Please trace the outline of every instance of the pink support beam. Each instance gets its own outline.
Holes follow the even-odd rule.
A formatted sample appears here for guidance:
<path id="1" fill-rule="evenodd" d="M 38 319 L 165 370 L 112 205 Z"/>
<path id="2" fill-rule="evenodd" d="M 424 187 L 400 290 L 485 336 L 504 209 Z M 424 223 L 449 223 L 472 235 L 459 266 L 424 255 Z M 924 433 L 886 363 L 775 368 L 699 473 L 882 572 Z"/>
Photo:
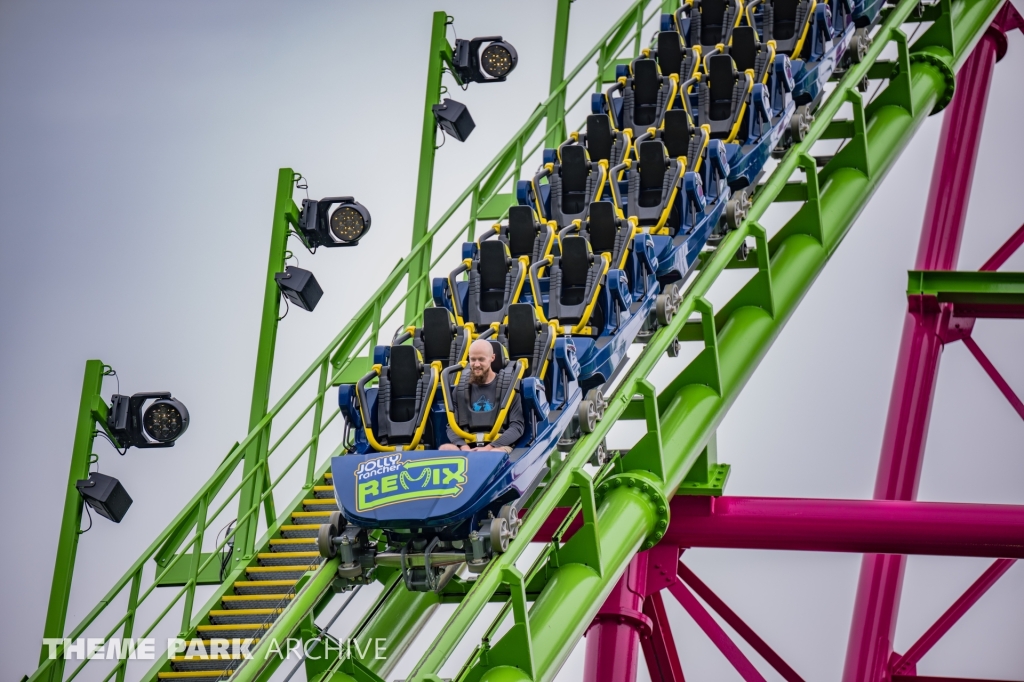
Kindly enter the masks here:
<path id="1" fill-rule="evenodd" d="M 976 556 L 998 558 L 1024 558 L 1024 505 L 996 505 L 866 500 L 797 499 L 723 496 L 719 498 L 677 497 L 671 501 L 671 522 L 661 543 L 687 547 L 699 547 L 953 556 Z"/>
<path id="2" fill-rule="evenodd" d="M 644 599 L 643 612 L 652 622 L 651 636 L 641 640 L 645 659 L 652 682 L 685 682 L 683 672 L 660 591 L 656 592 Z"/>
<path id="3" fill-rule="evenodd" d="M 952 270 L 956 267 L 993 69 L 1000 48 L 1005 49 L 1006 40 L 997 26 L 988 31 L 979 42 L 958 75 L 956 92 L 944 119 L 916 263 L 916 270 Z M 923 316 L 920 322 L 908 313 L 905 320 L 873 497 L 886 500 L 915 500 L 917 491 L 942 343 L 936 333 L 934 316 Z M 842 682 L 874 682 L 884 680 L 892 650 L 905 564 L 904 557 L 896 555 L 865 555 L 862 564 Z"/>
<path id="4" fill-rule="evenodd" d="M 999 559 L 993 563 L 937 621 L 907 651 L 892 667 L 895 674 L 902 674 L 910 671 L 920 660 L 941 638 L 1009 569 L 1016 561 L 1011 559 Z"/>
<path id="5" fill-rule="evenodd" d="M 802 678 L 763 640 L 704 583 L 685 565 L 680 564 L 678 568 L 679 577 L 685 583 L 699 596 L 731 627 L 788 682 L 805 682 Z"/>
<path id="6" fill-rule="evenodd" d="M 952 677 L 920 676 L 913 675 L 893 675 L 890 682 L 1013 682 L 1015 681 L 979 679 L 974 678 Z"/>
<path id="7" fill-rule="evenodd" d="M 996 385 L 1022 419 L 1024 419 L 1024 404 L 1001 375 L 987 356 L 986 356 L 972 337 L 968 336 L 963 338 L 963 342 L 988 375 Z"/>
<path id="8" fill-rule="evenodd" d="M 650 637 L 652 630 L 652 620 L 642 612 L 647 568 L 647 553 L 641 552 L 635 556 L 601 608 L 587 632 L 586 653 L 584 668 L 584 680 L 588 682 L 635 682 L 641 637 Z"/>
<path id="9" fill-rule="evenodd" d="M 743 679 L 747 682 L 765 682 L 763 677 L 750 662 L 712 616 L 706 610 L 683 583 L 678 579 L 668 588 L 691 617 L 726 657 Z"/>
<path id="10" fill-rule="evenodd" d="M 1024 225 L 1022 225 L 996 252 L 980 269 L 982 271 L 996 271 L 1009 259 L 1024 242 Z"/>

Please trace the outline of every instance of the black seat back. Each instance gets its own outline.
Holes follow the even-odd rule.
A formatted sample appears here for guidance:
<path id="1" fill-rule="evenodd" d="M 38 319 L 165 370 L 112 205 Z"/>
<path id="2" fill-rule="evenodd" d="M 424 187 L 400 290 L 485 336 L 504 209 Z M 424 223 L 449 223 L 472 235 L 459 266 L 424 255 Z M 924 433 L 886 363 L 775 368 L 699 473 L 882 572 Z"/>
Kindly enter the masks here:
<path id="1" fill-rule="evenodd" d="M 728 30 L 726 14 L 728 8 L 726 0 L 702 0 L 700 15 L 700 45 L 716 45 L 723 42 Z"/>
<path id="2" fill-rule="evenodd" d="M 756 60 L 759 50 L 753 26 L 741 26 L 734 29 L 732 42 L 729 47 L 729 54 L 732 58 L 738 71 L 756 70 Z"/>
<path id="3" fill-rule="evenodd" d="M 422 372 L 422 364 L 417 357 L 416 350 L 413 346 L 405 345 L 398 345 L 391 348 L 390 362 L 387 368 L 388 380 L 390 389 L 388 399 L 388 416 L 392 422 L 407 422 L 415 418 L 415 412 L 417 393 L 416 389 Z"/>
<path id="4" fill-rule="evenodd" d="M 805 29 L 810 18 L 811 0 L 767 0 L 764 5 L 763 38 L 765 42 L 770 41 L 775 41 L 777 54 L 784 54 L 793 58 L 799 58 L 804 51 L 809 45 L 801 45 Z"/>
<path id="5" fill-rule="evenodd" d="M 680 76 L 681 80 L 686 80 L 681 73 L 684 51 L 684 47 L 679 33 L 675 31 L 663 31 L 658 34 L 657 51 L 657 61 L 662 74 L 667 75 L 674 73 Z"/>
<path id="6" fill-rule="evenodd" d="M 641 143 L 638 148 L 639 200 L 640 206 L 647 207 L 657 206 L 661 203 L 663 187 L 666 172 L 668 168 L 668 160 L 663 143 L 657 140 L 648 140 Z"/>
<path id="7" fill-rule="evenodd" d="M 504 243 L 487 240 L 480 245 L 480 255 L 478 271 L 480 282 L 479 306 L 483 312 L 497 312 L 504 306 L 508 266 Z"/>
<path id="8" fill-rule="evenodd" d="M 609 117 L 604 114 L 592 114 L 587 117 L 586 128 L 586 148 L 592 161 L 611 160 L 612 150 L 614 139 Z"/>
<path id="9" fill-rule="evenodd" d="M 589 219 L 581 234 L 588 239 L 594 254 L 599 255 L 606 253 L 610 256 L 611 267 L 621 269 L 624 265 L 625 255 L 631 247 L 632 225 L 628 220 L 618 218 L 612 205 L 607 202 L 597 202 L 591 206 Z"/>
<path id="10" fill-rule="evenodd" d="M 587 275 L 592 258 L 587 249 L 587 243 L 582 237 L 572 236 L 563 239 L 560 261 L 560 265 L 562 276 L 561 301 L 565 304 L 573 305 L 582 302 L 587 282 Z"/>
<path id="11" fill-rule="evenodd" d="M 638 59 L 633 62 L 633 91 L 634 99 L 633 124 L 639 126 L 653 126 L 657 121 L 660 109 L 659 94 L 662 84 L 657 64 L 654 59 Z"/>
<path id="12" fill-rule="evenodd" d="M 436 361 L 444 368 L 461 360 L 468 343 L 468 330 L 458 327 L 449 309 L 442 307 L 431 307 L 424 310 L 422 326 L 414 332 L 412 339 L 413 346 L 419 351 L 425 364 L 430 364 Z"/>
<path id="13" fill-rule="evenodd" d="M 561 167 L 561 184 L 562 212 L 568 214 L 575 214 L 581 212 L 588 202 L 588 190 L 587 181 L 590 171 L 585 148 L 579 145 L 567 145 L 562 148 Z"/>
<path id="14" fill-rule="evenodd" d="M 710 116 L 712 120 L 724 120 L 730 117 L 733 107 L 732 96 L 736 78 L 736 74 L 731 57 L 727 55 L 715 55 L 709 59 L 709 69 L 708 73 L 710 93 Z"/>
<path id="15" fill-rule="evenodd" d="M 554 342 L 554 333 L 549 325 L 541 324 L 537 318 L 534 306 L 527 304 L 515 304 L 509 307 L 509 321 L 502 331 L 501 339 L 506 345 L 510 361 L 522 359 L 527 361 L 527 369 L 524 376 L 532 376 L 543 380 Z"/>
<path id="16" fill-rule="evenodd" d="M 797 28 L 796 23 L 798 7 L 803 4 L 802 0 L 773 0 L 772 5 L 773 13 L 771 25 L 772 34 L 772 38 L 778 41 L 786 41 L 794 38 Z"/>
<path id="17" fill-rule="evenodd" d="M 691 142 L 696 132 L 690 121 L 688 114 L 685 110 L 671 110 L 666 113 L 661 139 L 664 144 L 666 151 L 670 158 L 687 157 L 689 163 L 688 168 L 692 167 L 695 160 L 689 158 Z"/>
<path id="18" fill-rule="evenodd" d="M 535 222 L 533 210 L 528 206 L 515 205 L 509 208 L 507 235 L 509 248 L 512 258 L 518 258 L 525 255 L 533 261 L 535 243 L 538 236 L 538 228 Z"/>

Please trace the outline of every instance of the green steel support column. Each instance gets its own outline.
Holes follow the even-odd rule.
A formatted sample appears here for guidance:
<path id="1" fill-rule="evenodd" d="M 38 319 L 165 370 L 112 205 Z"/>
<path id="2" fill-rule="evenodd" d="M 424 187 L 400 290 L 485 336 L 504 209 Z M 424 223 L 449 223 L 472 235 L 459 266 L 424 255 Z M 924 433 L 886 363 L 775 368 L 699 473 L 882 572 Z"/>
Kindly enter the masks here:
<path id="1" fill-rule="evenodd" d="M 396 574 L 391 592 L 388 596 L 361 626 L 354 638 L 364 648 L 365 656 L 360 656 L 358 650 L 353 650 L 353 657 L 378 676 L 386 679 L 434 611 L 439 601 L 439 594 L 415 592 L 406 590 L 400 576 Z M 378 639 L 384 639 L 387 653 L 383 659 L 376 659 L 371 645 Z"/>
<path id="2" fill-rule="evenodd" d="M 440 102 L 442 77 L 444 63 L 451 60 L 451 47 L 446 39 L 447 13 L 440 11 L 433 14 L 430 48 L 428 59 L 426 90 L 416 195 L 411 243 L 413 248 L 424 238 L 429 229 L 429 218 L 436 147 L 436 124 L 432 110 L 433 105 Z M 411 258 L 408 277 L 408 286 L 411 292 L 406 302 L 405 320 L 407 324 L 414 323 L 428 302 L 430 294 L 430 283 L 421 279 L 428 277 L 431 258 L 431 250 L 428 244 Z"/>
<path id="3" fill-rule="evenodd" d="M 96 428 L 93 410 L 94 398 L 100 398 L 105 365 L 99 360 L 88 360 L 86 364 L 69 474 L 48 609 L 43 634 L 43 638 L 59 638 L 63 636 L 78 544 L 83 508 L 83 501 L 75 485 L 78 480 L 88 478 L 89 463 Z M 63 660 L 57 660 L 50 670 L 50 680 L 62 680 L 64 666 Z M 40 663 L 47 661 L 48 647 L 43 645 L 40 656 Z"/>
<path id="4" fill-rule="evenodd" d="M 554 93 L 562 83 L 564 79 L 568 30 L 571 4 L 573 0 L 558 0 L 556 12 L 549 93 Z M 546 147 L 555 148 L 568 137 L 565 122 L 565 110 L 566 94 L 564 89 L 549 103 L 546 115 L 547 124 Z"/>
<path id="5" fill-rule="evenodd" d="M 281 168 L 278 177 L 270 249 L 250 414 L 249 429 L 251 433 L 266 415 L 269 405 L 269 396 L 280 310 L 280 294 L 274 275 L 284 270 L 288 235 L 290 230 L 289 222 L 298 223 L 298 210 L 292 198 L 295 174 L 291 168 Z M 254 514 L 239 523 L 233 554 L 235 563 L 252 556 L 257 535 L 258 515 Z M 243 477 L 256 468 L 265 469 L 264 463 L 269 446 L 270 424 L 246 449 L 243 467 Z M 242 516 L 263 493 L 267 474 L 258 472 L 246 482 L 240 493 L 238 517 Z M 268 496 L 264 504 L 269 526 L 275 517 L 272 496 Z"/>

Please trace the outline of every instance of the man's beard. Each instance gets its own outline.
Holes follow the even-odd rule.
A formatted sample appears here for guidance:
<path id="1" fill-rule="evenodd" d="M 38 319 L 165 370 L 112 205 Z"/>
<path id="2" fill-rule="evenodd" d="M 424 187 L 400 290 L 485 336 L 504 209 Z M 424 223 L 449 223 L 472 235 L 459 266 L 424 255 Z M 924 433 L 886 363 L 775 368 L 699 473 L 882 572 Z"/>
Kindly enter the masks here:
<path id="1" fill-rule="evenodd" d="M 477 373 L 471 370 L 470 375 L 470 383 L 477 385 L 486 385 L 486 372 Z"/>

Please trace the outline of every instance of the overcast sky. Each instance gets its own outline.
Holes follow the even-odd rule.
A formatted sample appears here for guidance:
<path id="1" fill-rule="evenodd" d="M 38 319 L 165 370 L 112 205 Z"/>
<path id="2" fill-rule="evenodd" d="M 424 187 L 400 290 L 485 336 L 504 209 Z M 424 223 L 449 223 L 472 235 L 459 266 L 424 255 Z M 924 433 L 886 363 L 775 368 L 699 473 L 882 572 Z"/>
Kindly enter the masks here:
<path id="1" fill-rule="evenodd" d="M 101 471 L 120 478 L 135 502 L 120 526 L 101 519 L 82 537 L 68 622 L 76 624 L 197 490 L 246 430 L 277 168 L 290 166 L 308 177 L 311 197 L 353 194 L 373 212 L 373 229 L 358 248 L 299 254 L 302 266 L 314 271 L 326 294 L 314 314 L 293 310 L 281 325 L 273 397 L 281 393 L 349 319 L 407 250 L 412 216 L 425 72 L 432 4 L 419 2 L 45 2 L 3 1 L 0 9 L 0 250 L 0 454 L 3 458 L 0 501 L 9 526 L 0 592 L 7 613 L 0 638 L 0 672 L 11 679 L 34 670 L 45 614 L 85 360 L 98 357 L 117 368 L 121 393 L 169 389 L 189 407 L 193 423 L 174 450 L 132 451 L 123 459 L 98 440 Z M 927 120 L 754 375 L 719 430 L 719 459 L 733 465 L 728 494 L 865 498 L 871 496 L 906 302 L 906 270 L 913 266 L 941 118 Z M 842 669 L 860 556 L 699 550 L 686 553 L 686 562 L 807 680 L 837 679 Z M 944 352 L 920 492 L 921 500 L 1024 504 L 1024 425 L 961 344 Z M 448 1 L 459 37 L 501 33 L 517 47 L 521 63 L 507 83 L 452 93 L 470 107 L 478 128 L 464 145 L 450 140 L 438 154 L 433 215 L 439 216 L 546 96 L 555 0 L 509 3 Z M 1024 39 L 1015 33 L 994 78 L 960 265 L 975 270 L 1024 219 L 1019 163 Z M 1024 568 L 1014 567 L 918 666 L 921 674 L 1014 679 L 1024 670 Z M 895 648 L 904 651 L 988 564 L 988 560 L 911 558 L 905 582 Z M 666 599 L 685 671 L 691 680 L 740 679 L 676 603 Z M 1024 393 L 1024 324 L 1018 321 L 980 321 L 974 337 L 1019 394 Z M 574 65 L 626 6 L 622 0 L 577 0 L 572 9 L 569 64 Z M 558 680 L 582 679 L 582 644 L 566 663 Z M 737 285 L 726 277 L 711 299 L 720 302 Z M 1024 270 L 1024 253 L 1018 253 L 1003 269 Z M 776 674 L 754 655 L 754 663 L 771 680 Z"/>

